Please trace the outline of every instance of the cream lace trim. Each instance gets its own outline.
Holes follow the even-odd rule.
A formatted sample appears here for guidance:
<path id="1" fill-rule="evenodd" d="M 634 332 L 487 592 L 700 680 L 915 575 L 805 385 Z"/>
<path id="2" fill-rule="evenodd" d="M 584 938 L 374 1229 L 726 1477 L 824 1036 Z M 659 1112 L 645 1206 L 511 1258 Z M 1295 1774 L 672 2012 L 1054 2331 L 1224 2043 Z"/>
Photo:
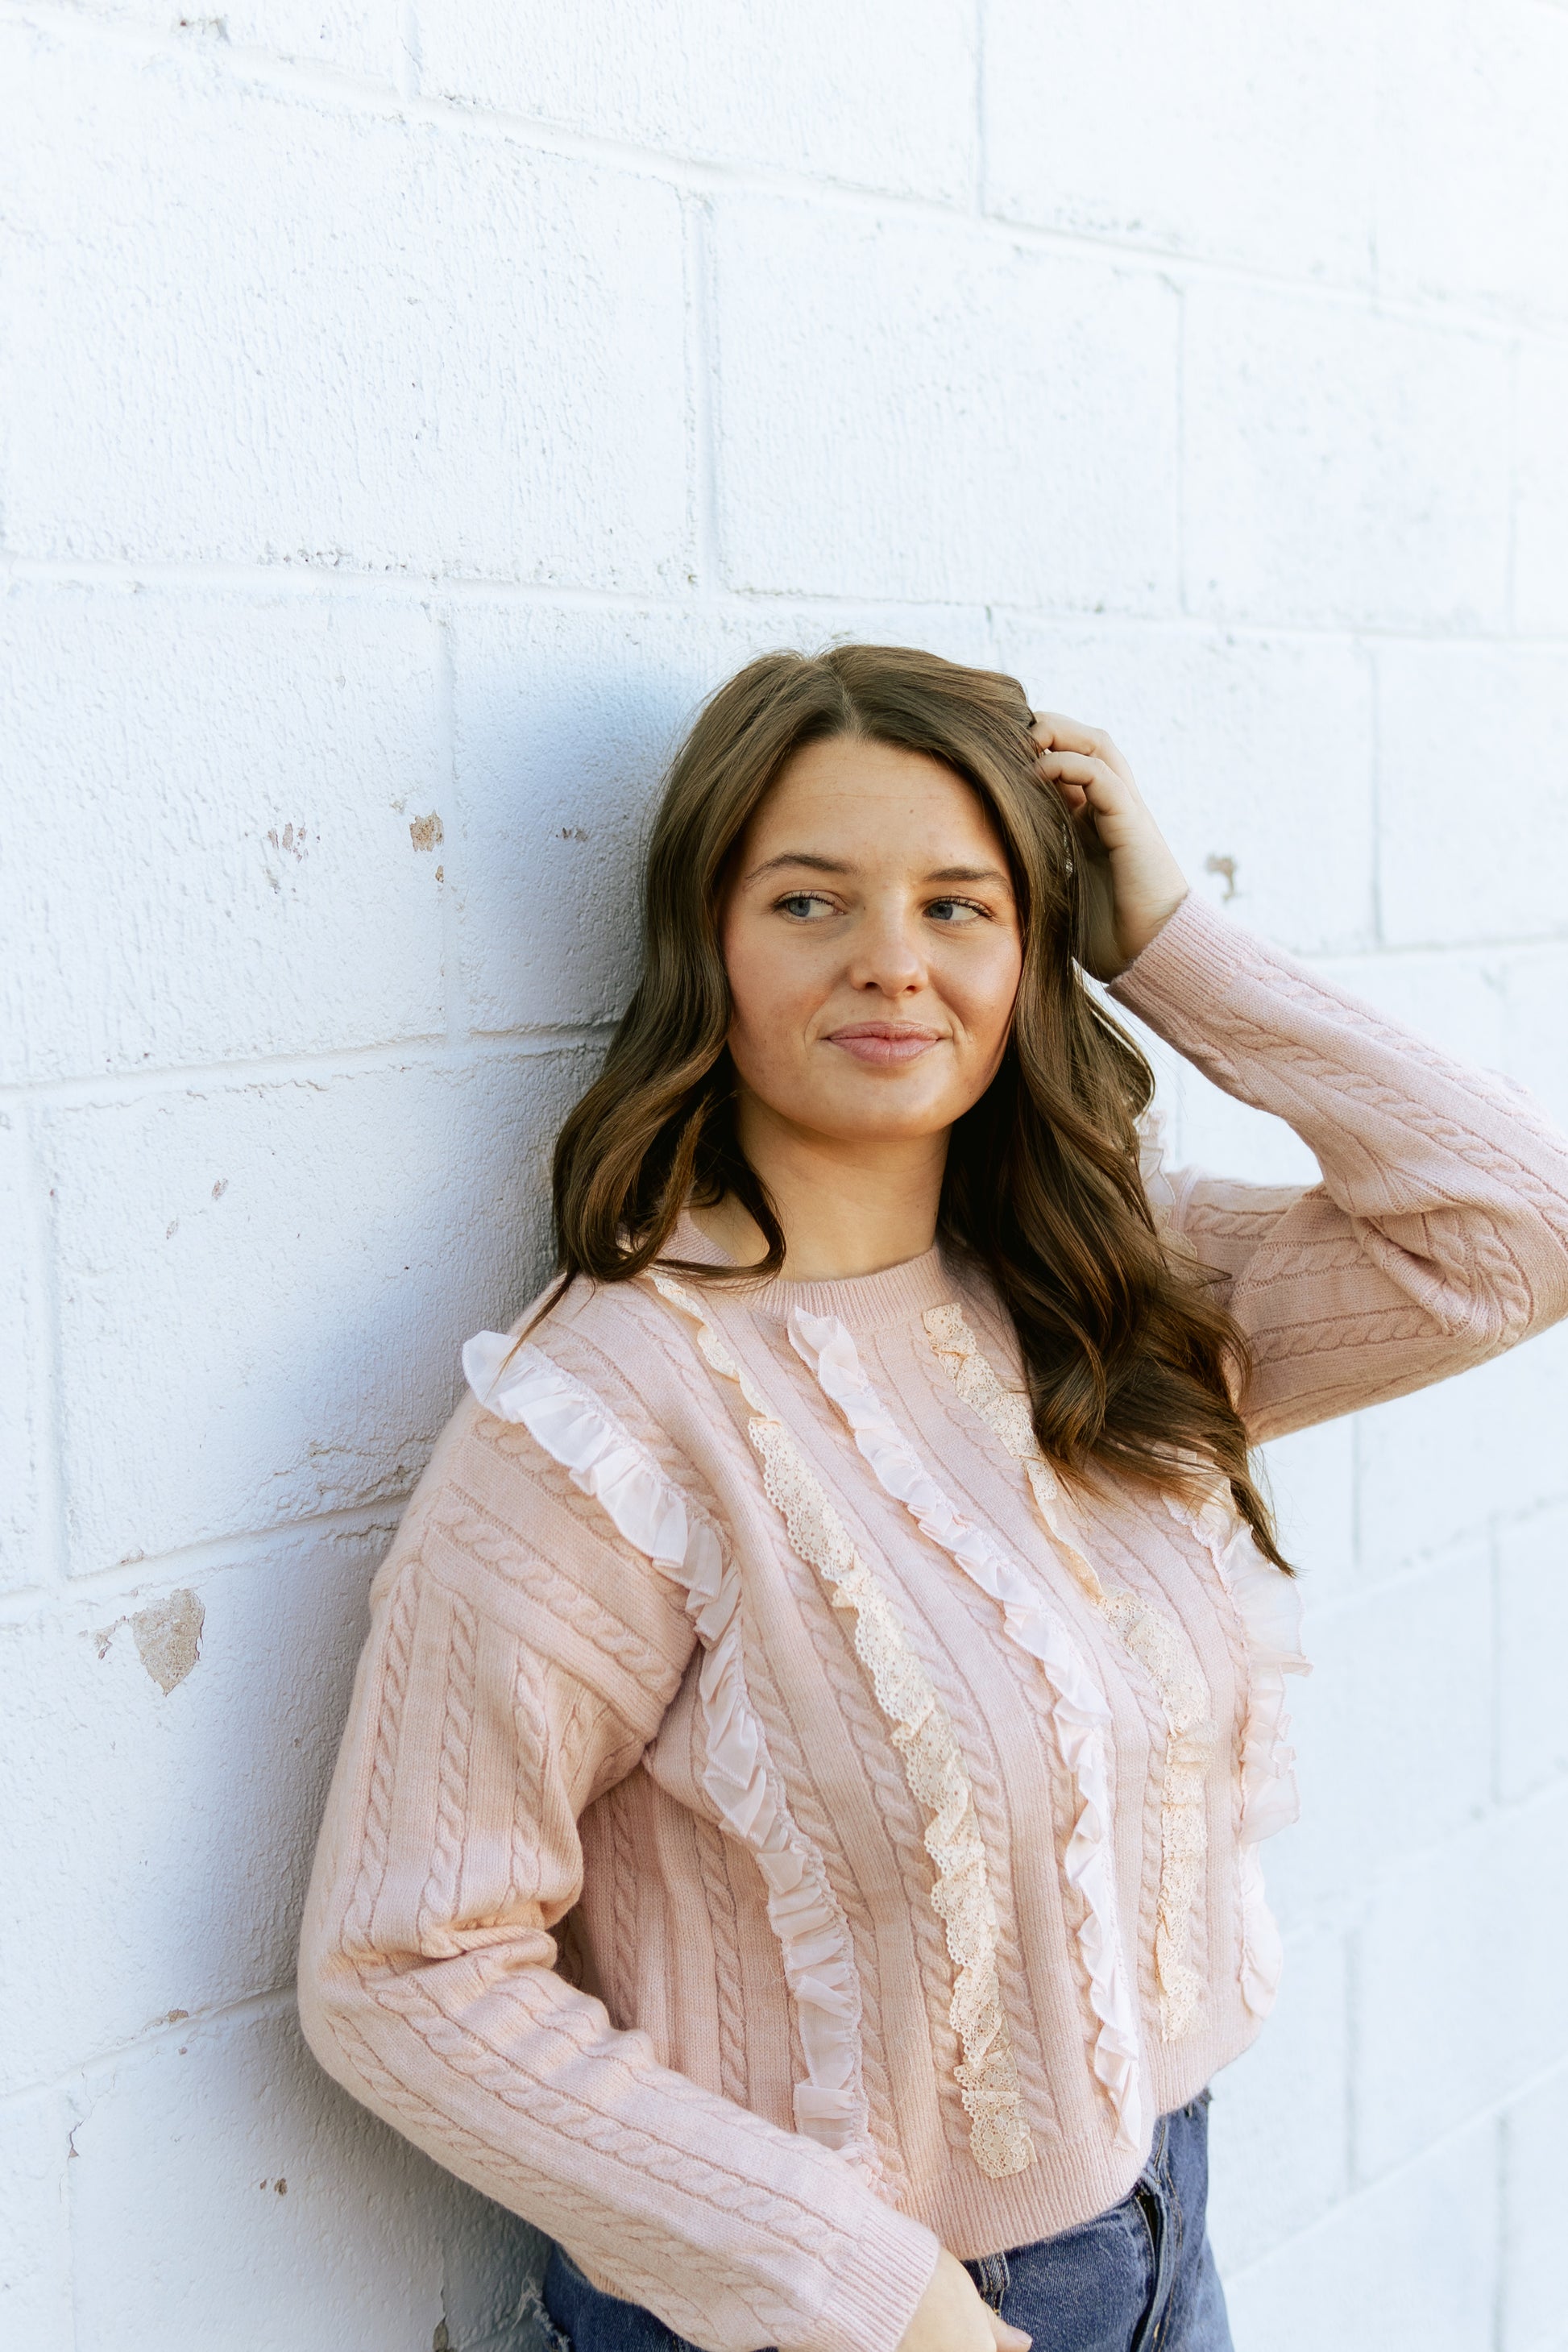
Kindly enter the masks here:
<path id="1" fill-rule="evenodd" d="M 1193 1913 L 1202 1884 L 1207 1840 L 1205 1781 L 1217 1737 L 1206 1687 L 1194 1670 L 1179 1631 L 1158 1608 L 1132 1591 L 1105 1585 L 1073 1535 L 1058 1483 L 1038 1448 L 1026 1395 L 1004 1386 L 956 1304 L 927 1310 L 922 1318 L 931 1343 L 959 1394 L 991 1427 L 1009 1454 L 1023 1465 L 1041 1518 L 1086 1593 L 1151 1679 L 1167 1724 L 1167 1743 L 1161 1790 L 1161 1864 L 1157 1895 L 1154 1958 L 1163 2040 L 1177 2041 L 1192 2027 L 1202 1997 L 1203 1979 L 1188 1959 Z"/>
<path id="2" fill-rule="evenodd" d="M 955 2076 L 971 2123 L 970 2144 L 976 2167 L 989 2178 L 1005 2178 L 1025 2169 L 1035 2158 L 996 1977 L 998 1924 L 969 1781 L 950 1721 L 886 1594 L 865 1564 L 800 1448 L 715 1331 L 699 1297 L 657 1270 L 650 1276 L 660 1296 L 696 1323 L 699 1347 L 713 1371 L 738 1386 L 750 1411 L 746 1433 L 763 1466 L 765 1491 L 784 1519 L 793 1549 L 826 1585 L 833 1605 L 853 1619 L 853 1643 L 900 1757 L 907 1784 L 928 1820 L 923 1839 L 936 1873 L 931 1895 L 955 1972 L 949 2015 L 963 2053 Z"/>
<path id="3" fill-rule="evenodd" d="M 1051 1727 L 1074 1790 L 1074 1811 L 1062 1860 L 1063 1874 L 1080 1901 L 1076 1934 L 1096 2023 L 1091 2064 L 1117 2118 L 1117 2147 L 1131 2153 L 1142 2147 L 1142 2119 L 1138 2006 L 1121 1943 L 1112 1851 L 1110 1750 L 1112 1726 L 1110 1706 L 1037 1573 L 1026 1572 L 984 1528 L 959 1513 L 891 1418 L 867 1377 L 850 1334 L 839 1318 L 815 1317 L 796 1307 L 788 1317 L 790 1340 L 845 1420 L 883 1490 L 901 1504 L 927 1537 L 942 1549 L 968 1579 L 999 1605 L 1004 1633 L 1037 1664 L 1049 1691 Z"/>

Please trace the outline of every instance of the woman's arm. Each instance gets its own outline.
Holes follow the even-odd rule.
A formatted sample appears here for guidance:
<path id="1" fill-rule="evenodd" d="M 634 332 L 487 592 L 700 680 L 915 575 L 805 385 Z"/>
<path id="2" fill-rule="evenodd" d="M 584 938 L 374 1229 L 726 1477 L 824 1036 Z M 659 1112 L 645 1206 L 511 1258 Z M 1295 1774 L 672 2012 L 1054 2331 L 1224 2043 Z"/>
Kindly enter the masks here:
<path id="1" fill-rule="evenodd" d="M 308 1900 L 300 1969 L 301 2022 L 317 2058 L 347 2090 L 452 2171 L 567 2244 L 596 2279 L 713 2352 L 892 2352 L 931 2279 L 940 2249 L 931 2232 L 883 2202 L 846 2159 L 658 2064 L 646 2033 L 615 2028 L 602 2002 L 556 1974 L 553 1930 L 582 1889 L 578 1814 L 634 1768 L 678 1688 L 695 1639 L 679 1592 L 638 1552 L 574 1509 L 530 1440 L 467 1404 L 447 1434 L 381 1571 Z"/>
<path id="2" fill-rule="evenodd" d="M 1405 1392 L 1477 1363 L 1568 1314 L 1568 1141 L 1511 1083 L 1450 1060 L 1428 1042 L 1189 898 L 1113 984 L 1111 993 L 1230 1095 L 1286 1119 L 1315 1154 L 1323 1181 L 1313 1188 L 1256 1186 L 1180 1171 L 1156 1187 L 1156 1203 L 1173 1232 L 1221 1279 L 1223 1298 L 1251 1344 L 1254 1369 L 1242 1403 L 1255 1442 Z"/>
<path id="3" fill-rule="evenodd" d="M 1254 1442 L 1415 1389 L 1479 1361 L 1568 1314 L 1568 1141 L 1511 1083 L 1454 1062 L 1424 1039 L 1194 902 L 1122 756 L 1107 735 L 1056 713 L 1036 716 L 1041 774 L 1067 803 L 1086 865 L 1089 966 L 1120 1000 L 1230 1095 L 1286 1119 L 1314 1152 L 1323 1176 L 1319 1187 L 1266 1187 L 1181 1173 L 1156 1185 L 1156 1206 L 1168 1227 L 1214 1275 L 1254 1354 L 1243 1407 Z"/>

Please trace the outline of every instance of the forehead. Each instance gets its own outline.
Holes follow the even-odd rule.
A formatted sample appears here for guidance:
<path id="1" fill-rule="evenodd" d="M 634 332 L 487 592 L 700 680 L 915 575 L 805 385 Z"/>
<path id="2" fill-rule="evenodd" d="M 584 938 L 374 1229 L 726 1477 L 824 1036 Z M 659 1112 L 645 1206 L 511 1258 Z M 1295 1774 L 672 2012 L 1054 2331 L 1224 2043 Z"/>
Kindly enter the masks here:
<path id="1" fill-rule="evenodd" d="M 746 863 L 791 850 L 838 856 L 858 865 L 931 864 L 937 846 L 950 853 L 935 862 L 951 863 L 980 856 L 1005 864 L 1002 843 L 987 808 L 975 790 L 952 767 L 926 754 L 858 738 L 836 738 L 808 745 L 791 759 L 752 819 L 746 836 Z"/>

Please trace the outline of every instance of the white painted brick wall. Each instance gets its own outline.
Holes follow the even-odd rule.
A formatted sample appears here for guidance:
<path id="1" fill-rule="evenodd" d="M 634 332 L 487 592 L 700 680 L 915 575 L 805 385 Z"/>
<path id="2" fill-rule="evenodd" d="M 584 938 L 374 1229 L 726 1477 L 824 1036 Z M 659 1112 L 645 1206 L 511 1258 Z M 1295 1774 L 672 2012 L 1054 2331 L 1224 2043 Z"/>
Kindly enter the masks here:
<path id="1" fill-rule="evenodd" d="M 627 987 L 632 877 L 661 758 L 701 693 L 757 648 L 851 632 L 1001 663 L 1120 735 L 1205 894 L 1568 1113 L 1568 10 L 1550 0 L 1332 0 L 1289 13 L 1232 0 L 806 0 L 789 12 L 702 0 L 243 0 L 184 18 L 163 0 L 0 0 L 0 211 L 8 255 L 0 495 L 0 1617 L 11 1846 L 0 1901 L 0 2330 L 49 2352 L 521 2352 L 533 2240 L 346 2102 L 301 2053 L 289 1991 L 296 1906 L 375 1558 L 455 1391 L 459 1339 L 516 1307 L 542 1268 L 542 1149 Z M 1245 2352 L 1564 2352 L 1558 2147 L 1568 2074 L 1561 1984 L 1567 1856 L 1568 1335 L 1456 1383 L 1270 1449 L 1319 1666 L 1297 1706 L 1307 1817 L 1270 1858 L 1290 1967 L 1270 2032 L 1215 2094 L 1214 2223 Z M 1160 1057 L 1176 1141 L 1188 1155 L 1259 1175 L 1310 1173 L 1300 1145 Z"/>

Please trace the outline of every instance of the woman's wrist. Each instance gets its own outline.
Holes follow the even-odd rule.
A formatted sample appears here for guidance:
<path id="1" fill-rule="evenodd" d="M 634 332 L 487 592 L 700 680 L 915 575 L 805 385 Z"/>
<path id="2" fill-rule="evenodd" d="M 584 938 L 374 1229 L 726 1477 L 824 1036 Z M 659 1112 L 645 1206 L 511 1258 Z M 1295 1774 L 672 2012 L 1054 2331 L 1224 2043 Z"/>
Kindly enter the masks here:
<path id="1" fill-rule="evenodd" d="M 1123 959 L 1116 972 L 1104 977 L 1119 979 L 1155 940 L 1188 898 L 1191 887 L 1176 868 L 1176 887 L 1169 895 L 1150 904 L 1117 908 L 1117 943 Z"/>

